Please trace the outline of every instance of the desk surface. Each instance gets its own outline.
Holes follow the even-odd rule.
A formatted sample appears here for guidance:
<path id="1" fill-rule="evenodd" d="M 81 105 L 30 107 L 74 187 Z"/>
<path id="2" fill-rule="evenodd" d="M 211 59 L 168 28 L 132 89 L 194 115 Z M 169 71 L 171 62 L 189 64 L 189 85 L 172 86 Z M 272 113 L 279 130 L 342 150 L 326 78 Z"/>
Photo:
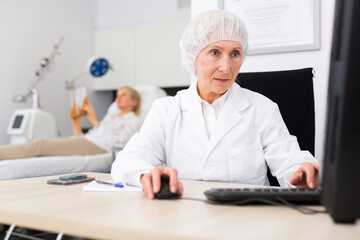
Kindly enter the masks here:
<path id="1" fill-rule="evenodd" d="M 0 181 L 0 223 L 8 224 L 49 231 L 90 238 L 109 239 L 251 239 L 360 239 L 360 221 L 353 225 L 335 225 L 328 214 L 304 215 L 290 208 L 273 206 L 230 206 L 212 205 L 201 201 L 181 200 L 148 200 L 142 192 L 82 192 L 83 184 L 66 186 L 48 185 L 46 181 L 55 177 L 41 177 L 36 178 Z M 232 184 L 184 180 L 184 197 L 204 199 L 203 191 L 212 187 L 232 187 L 240 185 Z M 86 173 L 102 180 L 110 180 L 109 174 L 93 173 Z M 315 208 L 323 208 L 319 206 Z"/>

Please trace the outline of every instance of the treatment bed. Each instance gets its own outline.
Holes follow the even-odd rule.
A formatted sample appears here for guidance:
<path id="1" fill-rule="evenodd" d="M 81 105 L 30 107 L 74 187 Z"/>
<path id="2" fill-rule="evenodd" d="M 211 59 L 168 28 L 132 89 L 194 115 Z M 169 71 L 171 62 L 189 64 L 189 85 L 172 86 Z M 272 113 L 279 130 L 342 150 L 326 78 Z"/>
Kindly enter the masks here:
<path id="1" fill-rule="evenodd" d="M 62 156 L 40 157 L 26 158 L 22 159 L 4 160 L 0 161 L 0 180 L 4 180 L 13 179 L 64 174 L 83 172 L 102 172 L 106 173 L 110 172 L 111 166 L 115 156 L 119 149 L 115 148 L 112 152 L 102 154 L 81 156 L 77 155 L 71 156 Z M 143 121 L 153 102 L 156 99 L 167 95 L 165 91 L 154 86 L 138 86 L 134 88 L 140 93 L 142 99 L 140 119 Z M 114 101 L 109 107 L 106 114 L 116 113 L 118 109 Z"/>

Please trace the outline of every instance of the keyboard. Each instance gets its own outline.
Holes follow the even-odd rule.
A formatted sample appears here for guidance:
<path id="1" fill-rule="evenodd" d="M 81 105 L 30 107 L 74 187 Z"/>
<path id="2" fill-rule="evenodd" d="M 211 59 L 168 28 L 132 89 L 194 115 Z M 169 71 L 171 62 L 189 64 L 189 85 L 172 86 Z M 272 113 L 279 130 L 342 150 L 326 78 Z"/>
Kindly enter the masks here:
<path id="1" fill-rule="evenodd" d="M 261 203 L 280 202 L 284 203 L 284 201 L 295 204 L 313 204 L 317 205 L 320 204 L 320 189 L 312 189 L 290 188 L 212 188 L 204 192 L 205 195 L 209 200 L 220 203 L 231 204 L 237 205 L 253 203 Z"/>

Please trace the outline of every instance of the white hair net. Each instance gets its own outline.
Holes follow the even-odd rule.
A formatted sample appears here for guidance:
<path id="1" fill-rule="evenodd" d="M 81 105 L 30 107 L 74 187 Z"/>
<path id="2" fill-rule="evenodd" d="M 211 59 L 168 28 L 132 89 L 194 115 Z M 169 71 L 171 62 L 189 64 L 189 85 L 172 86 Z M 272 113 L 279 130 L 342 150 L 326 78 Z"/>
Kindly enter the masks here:
<path id="1" fill-rule="evenodd" d="M 208 45 L 214 42 L 224 40 L 231 40 L 240 43 L 242 47 L 242 62 L 244 60 L 248 50 L 248 38 L 246 26 L 240 18 L 234 14 L 223 10 L 218 9 L 204 12 L 193 18 L 186 28 L 179 43 L 181 56 L 181 66 L 185 68 L 190 74 L 195 74 L 196 71 L 195 66 L 195 62 L 196 58 L 202 49 L 203 49 Z"/>

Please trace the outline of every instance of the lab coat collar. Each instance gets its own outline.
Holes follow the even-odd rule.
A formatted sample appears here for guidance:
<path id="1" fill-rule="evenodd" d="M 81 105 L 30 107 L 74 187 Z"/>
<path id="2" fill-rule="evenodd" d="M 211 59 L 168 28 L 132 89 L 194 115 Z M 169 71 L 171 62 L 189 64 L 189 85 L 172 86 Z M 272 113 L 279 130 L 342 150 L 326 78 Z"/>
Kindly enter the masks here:
<path id="1" fill-rule="evenodd" d="M 190 85 L 189 90 L 181 91 L 180 94 L 180 106 L 185 119 L 199 138 L 201 143 L 206 147 L 209 148 L 209 153 L 214 146 L 221 140 L 223 136 L 227 134 L 242 118 L 242 111 L 246 109 L 249 105 L 249 102 L 244 93 L 242 88 L 238 84 L 234 83 L 232 87 L 229 90 L 229 94 L 227 99 L 222 108 L 213 133 L 211 137 L 209 143 L 208 135 L 204 118 L 202 114 L 202 110 L 200 101 L 198 101 L 196 93 L 196 82 Z"/>
<path id="2" fill-rule="evenodd" d="M 224 105 L 225 106 L 227 102 L 230 102 L 237 112 L 239 112 L 245 109 L 249 104 L 249 100 L 248 100 L 243 92 L 244 90 L 237 84 L 235 82 L 229 90 L 229 94 L 226 101 Z M 188 89 L 180 92 L 180 100 L 181 110 L 189 110 L 192 108 L 196 107 L 195 101 L 199 102 L 197 96 L 198 98 L 196 87 L 196 82 L 193 82 Z M 199 106 L 201 107 L 200 103 Z"/>
<path id="3" fill-rule="evenodd" d="M 208 155 L 211 151 L 222 138 L 229 132 L 230 132 L 233 127 L 240 122 L 243 117 L 244 110 L 250 105 L 249 101 L 246 96 L 244 91 L 238 84 L 234 83 L 232 87 L 229 90 L 229 95 L 227 100 L 223 106 L 220 113 L 215 126 L 214 131 L 210 139 L 210 143 Z"/>
<path id="4" fill-rule="evenodd" d="M 200 140 L 200 141 L 206 148 L 208 145 L 208 135 L 204 118 L 202 113 L 201 102 L 197 98 L 196 91 L 196 82 L 190 85 L 189 90 L 181 91 L 180 94 L 180 105 L 184 118 L 193 130 Z"/>

